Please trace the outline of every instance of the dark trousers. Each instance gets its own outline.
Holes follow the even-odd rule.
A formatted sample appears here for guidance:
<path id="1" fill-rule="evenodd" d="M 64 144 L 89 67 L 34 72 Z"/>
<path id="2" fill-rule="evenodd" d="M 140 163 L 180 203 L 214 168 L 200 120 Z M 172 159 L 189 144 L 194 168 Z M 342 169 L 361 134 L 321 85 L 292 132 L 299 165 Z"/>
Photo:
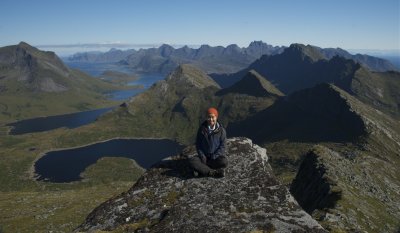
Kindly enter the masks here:
<path id="1" fill-rule="evenodd" d="M 206 176 L 207 176 L 212 169 L 224 168 L 227 167 L 228 163 L 226 156 L 220 156 L 215 159 L 215 160 L 207 158 L 207 159 L 206 163 L 202 163 L 204 162 L 198 156 L 194 156 L 196 157 L 189 158 L 189 163 L 192 168 L 200 173 L 201 175 Z"/>

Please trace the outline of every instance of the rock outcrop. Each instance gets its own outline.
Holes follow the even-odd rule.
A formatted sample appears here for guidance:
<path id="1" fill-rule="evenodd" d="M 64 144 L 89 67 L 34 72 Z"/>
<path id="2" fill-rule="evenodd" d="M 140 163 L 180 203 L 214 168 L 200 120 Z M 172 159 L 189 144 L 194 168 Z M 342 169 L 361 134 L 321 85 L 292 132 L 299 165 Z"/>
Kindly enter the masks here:
<path id="1" fill-rule="evenodd" d="M 242 138 L 233 138 L 228 140 L 228 156 L 230 164 L 226 170 L 226 177 L 219 179 L 206 177 L 194 178 L 186 161 L 187 157 L 195 156 L 196 152 L 193 147 L 186 148 L 181 154 L 162 161 L 146 172 L 130 190 L 106 202 L 97 208 L 89 215 L 84 223 L 77 228 L 76 232 L 89 232 L 97 230 L 124 230 L 128 232 L 326 232 L 311 216 L 301 209 L 286 187 L 278 182 L 272 172 L 265 149 L 253 144 L 250 139 Z"/>

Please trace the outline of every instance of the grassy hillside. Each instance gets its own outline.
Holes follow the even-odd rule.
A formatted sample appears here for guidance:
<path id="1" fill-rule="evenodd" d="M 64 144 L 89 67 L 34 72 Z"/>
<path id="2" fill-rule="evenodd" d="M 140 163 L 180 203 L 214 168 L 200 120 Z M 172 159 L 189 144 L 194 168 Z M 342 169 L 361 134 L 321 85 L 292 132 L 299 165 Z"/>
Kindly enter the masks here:
<path id="1" fill-rule="evenodd" d="M 0 48 L 0 123 L 35 117 L 61 114 L 105 107 L 114 106 L 118 104 L 118 102 L 107 100 L 105 93 L 112 91 L 124 89 L 129 89 L 126 86 L 116 85 L 97 79 L 77 70 L 73 70 L 66 67 L 58 57 L 52 52 L 47 52 L 41 51 L 25 43 L 20 43 L 19 45 L 9 46 Z"/>
<path id="2" fill-rule="evenodd" d="M 100 160 L 95 164 L 87 168 L 83 174 L 83 181 L 62 184 L 38 182 L 32 179 L 32 165 L 44 152 L 56 148 L 63 148 L 82 145 L 103 140 L 109 137 L 102 133 L 102 129 L 89 126 L 90 132 L 98 132 L 91 138 L 84 138 L 80 132 L 85 129 L 78 128 L 74 130 L 60 129 L 48 132 L 15 136 L 0 135 L 0 229 L 4 232 L 71 232 L 96 206 L 110 198 L 130 188 L 143 171 L 133 160 L 122 158 L 111 158 L 107 157 Z"/>

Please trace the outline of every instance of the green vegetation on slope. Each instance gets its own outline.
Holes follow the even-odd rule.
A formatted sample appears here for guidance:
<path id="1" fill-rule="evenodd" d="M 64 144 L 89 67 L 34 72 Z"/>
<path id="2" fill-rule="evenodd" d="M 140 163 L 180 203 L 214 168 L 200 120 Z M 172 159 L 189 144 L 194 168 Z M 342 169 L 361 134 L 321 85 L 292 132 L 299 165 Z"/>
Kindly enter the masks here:
<path id="1" fill-rule="evenodd" d="M 115 106 L 119 102 L 108 100 L 105 94 L 112 91 L 128 89 L 133 87 L 130 87 L 112 84 L 90 76 L 80 71 L 67 68 L 62 62 L 54 53 L 41 51 L 25 43 L 21 43 L 18 45 L 4 47 L 0 48 L 0 123 L 13 121 L 35 117 L 61 114 L 106 107 Z"/>
<path id="2" fill-rule="evenodd" d="M 83 181 L 68 183 L 57 183 L 37 182 L 32 179 L 32 168 L 34 161 L 47 151 L 56 148 L 63 148 L 82 145 L 95 142 L 103 138 L 101 128 L 89 128 L 98 134 L 86 140 L 79 136 L 82 129 L 78 128 L 73 130 L 59 129 L 47 132 L 17 136 L 0 135 L 0 225 L 3 232 L 70 232 L 81 223 L 92 210 L 101 203 L 114 196 L 129 189 L 143 172 L 142 168 L 138 167 L 134 161 L 126 158 L 113 158 L 107 157 L 100 159 L 97 163 L 90 166 L 82 173 Z M 66 140 L 68 144 L 59 139 L 67 137 L 77 138 L 77 141 Z"/>

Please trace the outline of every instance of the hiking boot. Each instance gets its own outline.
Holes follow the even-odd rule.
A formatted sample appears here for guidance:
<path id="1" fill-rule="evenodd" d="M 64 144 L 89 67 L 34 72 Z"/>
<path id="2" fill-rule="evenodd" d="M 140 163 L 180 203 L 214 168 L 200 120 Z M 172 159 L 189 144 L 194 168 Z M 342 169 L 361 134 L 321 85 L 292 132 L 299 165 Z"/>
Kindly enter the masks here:
<path id="1" fill-rule="evenodd" d="M 220 168 L 222 169 L 212 170 L 210 171 L 209 174 L 210 177 L 221 178 L 225 176 L 225 174 L 224 169 Z"/>

